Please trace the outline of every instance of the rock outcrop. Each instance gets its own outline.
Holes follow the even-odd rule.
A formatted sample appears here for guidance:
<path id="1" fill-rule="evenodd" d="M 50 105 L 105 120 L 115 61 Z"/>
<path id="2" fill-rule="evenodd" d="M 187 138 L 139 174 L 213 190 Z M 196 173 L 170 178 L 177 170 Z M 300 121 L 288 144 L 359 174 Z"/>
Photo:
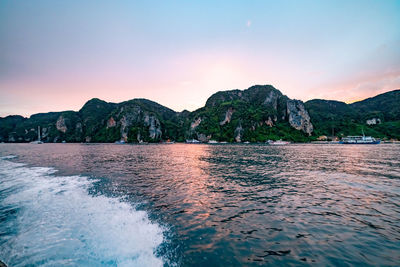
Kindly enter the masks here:
<path id="1" fill-rule="evenodd" d="M 202 120 L 200 116 L 199 118 L 198 118 L 194 121 L 191 123 L 190 128 L 191 130 L 195 130 L 200 124 Z"/>
<path id="2" fill-rule="evenodd" d="M 265 121 L 265 124 L 270 127 L 273 127 L 274 125 L 273 121 L 270 116 L 269 118 L 268 116 L 268 120 Z"/>
<path id="3" fill-rule="evenodd" d="M 67 131 L 67 129 L 64 118 L 62 115 L 60 115 L 56 123 L 56 126 L 57 130 L 63 133 L 66 133 Z"/>
<path id="4" fill-rule="evenodd" d="M 114 118 L 111 116 L 107 121 L 107 128 L 111 128 L 116 126 L 116 122 Z"/>
<path id="5" fill-rule="evenodd" d="M 310 120 L 310 117 L 305 107 L 303 102 L 299 100 L 288 100 L 287 103 L 287 108 L 288 120 L 291 126 L 296 129 L 304 132 L 308 134 L 310 136 L 313 131 L 313 126 Z"/>
<path id="6" fill-rule="evenodd" d="M 42 113 L 33 115 L 29 118 L 18 116 L 8 116 L 0 119 L 0 142 L 26 142 L 37 140 L 37 127 L 41 127 L 41 139 L 46 142 L 114 142 L 122 139 L 128 142 L 156 142 L 169 139 L 179 141 L 195 138 L 203 142 L 210 140 L 237 142 L 249 141 L 254 142 L 263 142 L 271 138 L 279 138 L 304 142 L 312 140 L 322 135 L 330 136 L 334 130 L 335 135 L 361 134 L 359 128 L 364 127 L 365 133 L 400 139 L 400 90 L 391 91 L 365 100 L 350 104 L 337 101 L 321 100 L 312 100 L 305 103 L 298 100 L 292 100 L 270 85 L 257 85 L 244 90 L 234 90 L 217 92 L 208 99 L 205 106 L 193 112 L 185 111 L 177 112 L 147 99 L 135 99 L 119 103 L 109 103 L 95 98 L 88 101 L 78 112 L 72 111 Z"/>
<path id="7" fill-rule="evenodd" d="M 149 137 L 152 139 L 159 139 L 162 137 L 162 133 L 160 121 L 156 118 L 147 114 L 146 115 L 144 121 L 144 125 L 148 127 L 149 127 Z"/>
<path id="8" fill-rule="evenodd" d="M 366 122 L 367 125 L 374 125 L 379 124 L 381 123 L 381 119 L 379 118 L 370 118 L 372 119 L 367 119 Z"/>
<path id="9" fill-rule="evenodd" d="M 242 141 L 243 129 L 240 123 L 236 128 L 234 132 L 234 138 L 236 142 L 240 143 Z"/>
<path id="10" fill-rule="evenodd" d="M 230 109 L 229 107 L 227 111 L 226 111 L 224 120 L 220 122 L 220 124 L 221 126 L 225 124 L 230 122 L 231 120 L 232 115 L 234 111 L 232 107 L 230 107 Z"/>
<path id="11" fill-rule="evenodd" d="M 212 134 L 212 139 L 221 140 L 227 140 L 233 142 L 240 142 L 245 140 L 260 141 L 264 141 L 268 134 L 274 135 L 272 130 L 266 130 L 264 127 L 272 128 L 277 127 L 281 128 L 280 133 L 286 132 L 288 136 L 292 136 L 291 129 L 287 129 L 285 125 L 289 125 L 295 131 L 301 131 L 310 136 L 313 131 L 313 127 L 311 123 L 310 118 L 302 103 L 294 102 L 270 85 L 257 85 L 244 90 L 234 90 L 218 92 L 212 95 L 207 101 L 205 107 L 193 112 L 189 133 L 206 134 L 204 135 Z M 223 119 L 216 122 L 217 116 Z"/>
<path id="12" fill-rule="evenodd" d="M 276 91 L 271 89 L 267 96 L 263 102 L 263 103 L 265 106 L 269 106 L 273 107 L 274 110 L 277 110 L 278 104 L 278 100 L 281 95 Z"/>
<path id="13" fill-rule="evenodd" d="M 64 112 L 53 112 L 33 115 L 28 119 L 18 116 L 12 116 L 0 119 L 10 126 L 2 133 L 0 124 L 0 139 L 9 142 L 29 141 L 36 140 L 37 136 L 36 130 L 39 125 L 42 130 L 42 139 L 46 142 L 60 142 L 64 140 L 68 142 L 113 142 L 121 140 L 128 142 L 157 142 L 163 139 L 180 140 L 195 138 L 203 142 L 213 139 L 222 141 L 241 142 L 245 140 L 261 140 L 267 138 L 265 127 L 272 129 L 285 122 L 290 124 L 294 129 L 303 131 L 310 135 L 312 128 L 308 114 L 302 105 L 294 104 L 278 90 L 269 85 L 261 86 L 257 85 L 244 90 L 235 90 L 219 92 L 211 96 L 207 101 L 205 107 L 193 112 L 185 111 L 178 113 L 152 101 L 144 99 L 135 99 L 116 104 L 106 102 L 96 98 L 89 100 L 79 112 L 68 111 Z"/>

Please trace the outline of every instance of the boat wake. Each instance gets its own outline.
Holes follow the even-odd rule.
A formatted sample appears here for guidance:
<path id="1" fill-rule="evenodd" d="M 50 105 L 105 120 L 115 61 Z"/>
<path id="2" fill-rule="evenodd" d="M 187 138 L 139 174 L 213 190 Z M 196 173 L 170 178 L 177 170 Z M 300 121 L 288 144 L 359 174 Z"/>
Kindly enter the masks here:
<path id="1" fill-rule="evenodd" d="M 163 241 L 163 228 L 149 220 L 146 212 L 135 210 L 131 205 L 116 198 L 89 195 L 88 191 L 93 185 L 94 181 L 82 176 L 57 176 L 54 169 L 41 167 L 28 167 L 24 164 L 7 161 L 14 156 L 0 157 L 0 259 L 10 266 L 65 266 L 163 266 L 163 259 L 157 256 L 157 249 Z"/>

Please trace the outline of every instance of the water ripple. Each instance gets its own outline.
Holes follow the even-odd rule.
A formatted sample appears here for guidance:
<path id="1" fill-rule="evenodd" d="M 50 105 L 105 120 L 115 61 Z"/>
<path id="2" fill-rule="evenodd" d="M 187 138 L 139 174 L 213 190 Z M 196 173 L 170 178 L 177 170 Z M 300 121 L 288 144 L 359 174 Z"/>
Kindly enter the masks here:
<path id="1" fill-rule="evenodd" d="M 170 264 L 187 265 L 239 266 L 278 265 L 307 265 L 350 266 L 397 265 L 400 259 L 400 145 L 358 146 L 334 145 L 295 145 L 276 147 L 261 145 L 150 145 L 146 146 L 132 145 L 46 145 L 40 146 L 6 145 L 1 147 L 0 156 L 16 155 L 15 161 L 25 162 L 35 166 L 53 166 L 65 175 L 85 174 L 96 177 L 106 177 L 110 182 L 102 185 L 102 195 L 123 197 L 147 211 L 152 220 L 171 226 L 171 234 L 162 252 Z M 13 207 L 8 207 L 11 217 Z M 54 194 L 64 194 L 59 190 Z"/>

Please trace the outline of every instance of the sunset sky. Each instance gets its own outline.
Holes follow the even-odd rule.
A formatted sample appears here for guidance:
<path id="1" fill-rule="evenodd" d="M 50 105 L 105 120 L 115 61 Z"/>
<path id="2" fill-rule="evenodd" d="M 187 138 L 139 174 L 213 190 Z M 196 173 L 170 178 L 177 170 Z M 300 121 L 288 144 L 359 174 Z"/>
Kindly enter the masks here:
<path id="1" fill-rule="evenodd" d="M 79 110 L 86 101 L 94 97 L 115 103 L 134 98 L 147 98 L 178 111 L 185 109 L 193 110 L 204 105 L 208 97 L 217 91 L 232 89 L 244 89 L 256 84 L 271 84 L 288 96 L 305 101 L 314 98 L 332 99 L 351 102 L 391 90 L 400 88 L 400 1 L 390 0 L 374 1 L 200 1 L 16 1 L 2 0 L 0 4 L 0 116 L 15 114 L 27 116 L 40 112 L 71 110 Z"/>

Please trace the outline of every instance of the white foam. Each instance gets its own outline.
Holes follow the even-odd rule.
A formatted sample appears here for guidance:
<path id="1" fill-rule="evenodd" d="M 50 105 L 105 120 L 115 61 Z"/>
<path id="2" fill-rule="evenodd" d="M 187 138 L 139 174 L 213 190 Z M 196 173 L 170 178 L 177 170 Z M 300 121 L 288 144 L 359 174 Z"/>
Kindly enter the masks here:
<path id="1" fill-rule="evenodd" d="M 146 212 L 135 210 L 132 206 L 117 199 L 103 196 L 92 196 L 88 194 L 88 188 L 94 183 L 83 176 L 60 176 L 52 175 L 56 170 L 49 168 L 33 168 L 0 159 L 0 191 L 9 192 L 7 197 L 0 199 L 0 207 L 14 207 L 19 208 L 15 219 L 8 222 L 15 231 L 4 238 L 0 237 L 0 258 L 11 266 L 39 265 L 56 266 L 60 265 L 81 266 L 97 266 L 101 265 L 124 266 L 163 266 L 163 260 L 155 255 L 156 248 L 163 242 L 163 228 L 149 220 Z M 0 224 L 0 231 L 4 230 Z"/>

